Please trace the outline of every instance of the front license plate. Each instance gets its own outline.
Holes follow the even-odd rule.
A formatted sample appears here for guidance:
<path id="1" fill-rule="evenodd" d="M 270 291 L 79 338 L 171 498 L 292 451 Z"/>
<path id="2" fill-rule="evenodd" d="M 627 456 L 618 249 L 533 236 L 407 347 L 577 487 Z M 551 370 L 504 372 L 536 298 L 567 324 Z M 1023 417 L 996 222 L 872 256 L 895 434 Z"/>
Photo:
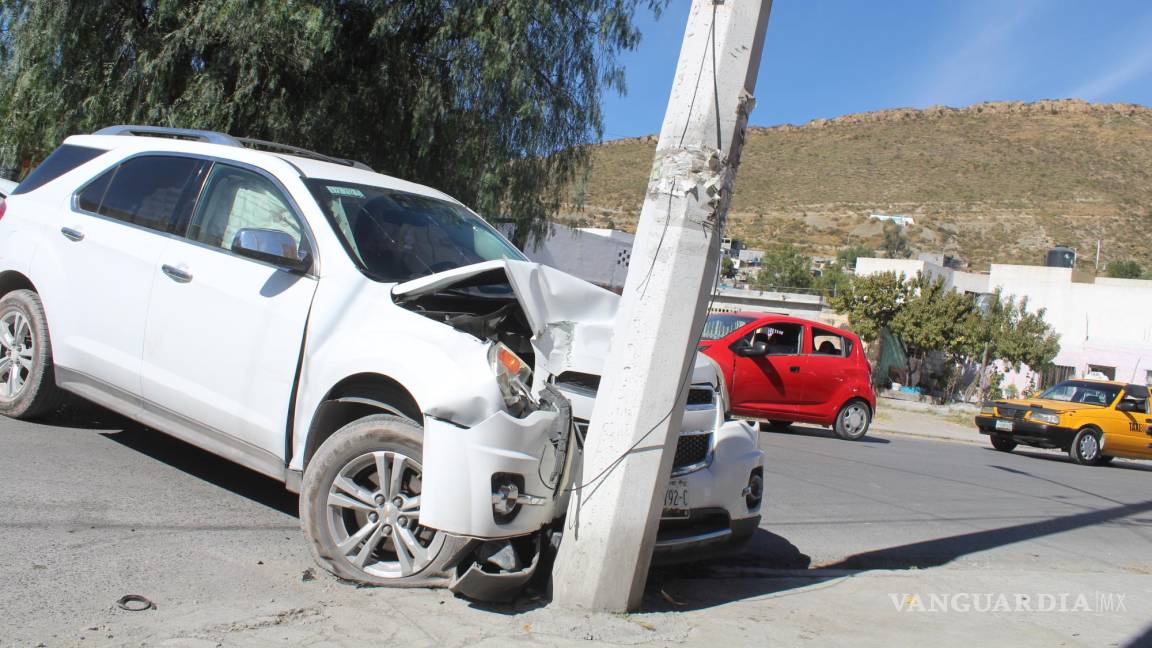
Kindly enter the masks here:
<path id="1" fill-rule="evenodd" d="M 1005 431 L 1009 432 L 1013 431 L 1013 422 L 1008 420 L 997 420 L 995 423 L 995 429 L 999 431 Z"/>
<path id="2" fill-rule="evenodd" d="M 683 480 L 671 480 L 667 486 L 662 514 L 662 519 L 682 519 L 690 516 L 689 494 L 687 482 Z"/>

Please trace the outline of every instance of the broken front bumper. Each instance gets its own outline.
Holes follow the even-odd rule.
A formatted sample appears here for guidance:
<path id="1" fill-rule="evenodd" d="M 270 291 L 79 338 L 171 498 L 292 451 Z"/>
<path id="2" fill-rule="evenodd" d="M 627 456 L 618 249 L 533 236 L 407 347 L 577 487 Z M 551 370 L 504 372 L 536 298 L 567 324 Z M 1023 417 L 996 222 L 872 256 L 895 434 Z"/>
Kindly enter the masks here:
<path id="1" fill-rule="evenodd" d="M 563 412 L 538 410 L 522 418 L 516 418 L 501 410 L 470 429 L 429 415 L 425 418 L 421 504 L 421 524 L 459 536 L 487 539 L 509 538 L 535 532 L 552 521 L 557 511 L 555 495 L 557 481 L 563 478 L 565 456 L 558 451 L 553 439 L 567 440 L 571 424 L 570 416 Z"/>

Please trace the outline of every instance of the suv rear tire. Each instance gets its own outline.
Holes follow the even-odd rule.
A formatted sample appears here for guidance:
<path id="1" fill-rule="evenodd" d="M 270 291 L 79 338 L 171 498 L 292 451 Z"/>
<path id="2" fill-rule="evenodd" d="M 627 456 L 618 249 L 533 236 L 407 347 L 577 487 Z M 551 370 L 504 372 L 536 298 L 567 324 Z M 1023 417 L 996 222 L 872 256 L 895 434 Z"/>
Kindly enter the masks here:
<path id="1" fill-rule="evenodd" d="M 422 466 L 422 429 L 412 421 L 398 416 L 379 414 L 359 419 L 338 430 L 319 447 L 304 473 L 300 499 L 300 518 L 313 555 L 320 565 L 342 579 L 379 586 L 426 587 L 447 584 L 446 570 L 467 541 L 419 525 Z"/>
<path id="2" fill-rule="evenodd" d="M 10 292 L 0 299 L 0 414 L 13 418 L 27 420 L 34 419 L 56 410 L 63 402 L 65 395 L 56 385 L 48 327 L 42 304 L 37 294 L 30 290 L 23 289 Z"/>

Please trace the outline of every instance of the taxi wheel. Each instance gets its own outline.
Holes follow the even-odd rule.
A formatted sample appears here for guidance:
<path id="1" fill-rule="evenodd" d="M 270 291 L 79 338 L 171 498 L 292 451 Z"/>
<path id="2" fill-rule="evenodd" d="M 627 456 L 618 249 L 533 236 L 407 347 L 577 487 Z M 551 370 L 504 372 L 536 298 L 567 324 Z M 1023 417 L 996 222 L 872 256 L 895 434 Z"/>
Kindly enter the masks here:
<path id="1" fill-rule="evenodd" d="M 991 445 L 997 450 L 1005 452 L 1012 452 L 1019 444 L 1009 437 L 1000 435 L 991 435 Z"/>
<path id="2" fill-rule="evenodd" d="M 1091 427 L 1085 427 L 1078 431 L 1068 451 L 1072 462 L 1082 465 L 1099 465 L 1105 462 L 1101 453 L 1100 434 L 1099 430 Z"/>

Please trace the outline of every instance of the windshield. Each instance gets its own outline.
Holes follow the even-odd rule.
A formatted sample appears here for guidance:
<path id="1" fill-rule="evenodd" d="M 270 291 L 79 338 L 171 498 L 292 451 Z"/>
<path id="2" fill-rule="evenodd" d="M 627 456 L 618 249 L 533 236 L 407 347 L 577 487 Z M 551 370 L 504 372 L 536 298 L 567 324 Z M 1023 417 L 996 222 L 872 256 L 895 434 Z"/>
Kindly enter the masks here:
<path id="1" fill-rule="evenodd" d="M 1065 381 L 1050 388 L 1041 394 L 1040 398 L 1044 399 L 1101 406 L 1106 406 L 1112 403 L 1119 394 L 1121 390 L 1120 386 L 1107 384 L 1082 381 Z"/>
<path id="2" fill-rule="evenodd" d="M 726 314 L 716 314 L 710 315 L 704 327 L 701 340 L 715 340 L 720 339 L 737 330 L 755 321 L 755 318 L 743 316 Z"/>
<path id="3" fill-rule="evenodd" d="M 462 206 L 448 201 L 381 187 L 309 178 L 306 184 L 337 232 L 350 256 L 371 278 L 384 282 L 403 282 L 439 272 L 486 261 L 505 259 L 526 260 L 519 251 L 484 221 Z"/>

